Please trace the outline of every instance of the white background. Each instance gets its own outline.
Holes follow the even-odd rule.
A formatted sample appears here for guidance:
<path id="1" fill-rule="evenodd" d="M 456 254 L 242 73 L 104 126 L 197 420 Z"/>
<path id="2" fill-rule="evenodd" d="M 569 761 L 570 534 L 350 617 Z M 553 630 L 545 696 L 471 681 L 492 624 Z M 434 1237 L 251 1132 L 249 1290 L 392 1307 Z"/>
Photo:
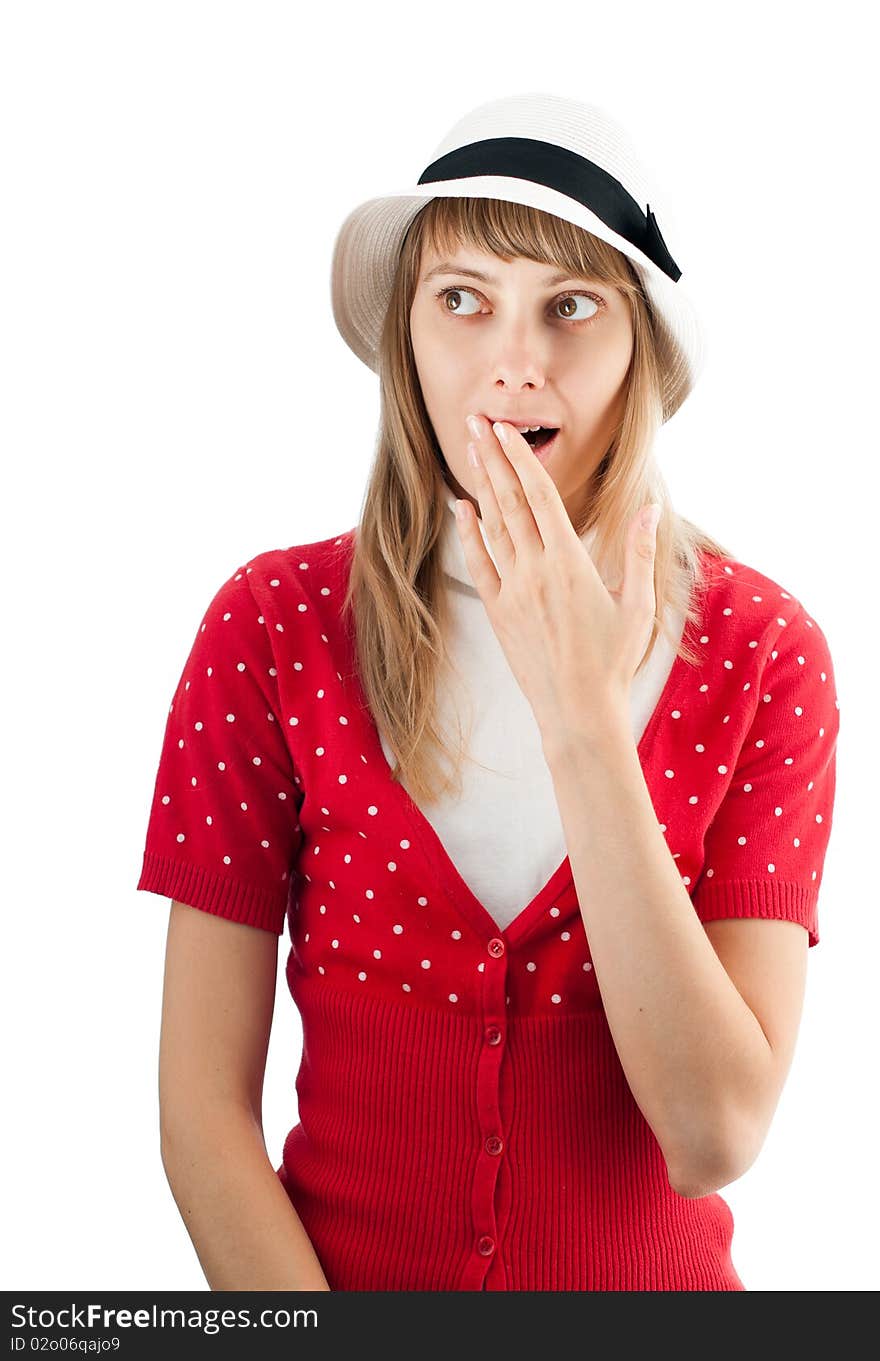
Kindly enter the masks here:
<path id="1" fill-rule="evenodd" d="M 800 599 L 827 635 L 841 707 L 837 798 L 797 1053 L 765 1147 L 750 1172 L 722 1192 L 734 1214 L 733 1261 L 748 1290 L 877 1290 L 877 715 L 877 126 L 869 5 L 667 3 L 319 6 L 314 13 L 292 3 L 7 3 L 0 19 L 0 184 L 4 607 L 5 1065 L 3 1286 L 24 1289 L 207 1289 L 163 1172 L 158 1146 L 157 1055 L 168 899 L 135 891 L 167 708 L 207 602 L 242 561 L 265 550 L 324 539 L 357 523 L 378 419 L 378 380 L 345 346 L 330 314 L 329 266 L 336 229 L 359 201 L 415 182 L 450 125 L 475 103 L 537 89 L 601 104 L 623 122 L 670 203 L 660 227 L 706 324 L 711 352 L 696 390 L 660 434 L 659 457 L 677 508 Z M 284 983 L 285 936 L 265 1092 L 264 1127 L 274 1166 L 297 1115 L 294 1085 L 302 1032 Z"/>

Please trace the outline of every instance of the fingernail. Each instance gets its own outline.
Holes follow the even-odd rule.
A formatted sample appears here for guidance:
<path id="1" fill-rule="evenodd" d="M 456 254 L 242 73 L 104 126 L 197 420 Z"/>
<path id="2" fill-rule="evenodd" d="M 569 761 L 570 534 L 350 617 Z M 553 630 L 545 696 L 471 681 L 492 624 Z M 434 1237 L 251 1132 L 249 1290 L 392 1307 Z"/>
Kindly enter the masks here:
<path id="1" fill-rule="evenodd" d="M 468 442 L 467 447 L 468 458 L 470 463 L 474 468 L 479 467 L 481 462 L 476 446 L 472 442 Z"/>
<path id="2" fill-rule="evenodd" d="M 641 527 L 646 531 L 650 532 L 655 529 L 659 520 L 661 512 L 661 506 L 657 503 L 653 503 L 641 512 Z"/>
<path id="3" fill-rule="evenodd" d="M 469 415 L 466 422 L 472 436 L 477 440 L 480 436 L 480 427 L 479 422 L 475 415 Z"/>

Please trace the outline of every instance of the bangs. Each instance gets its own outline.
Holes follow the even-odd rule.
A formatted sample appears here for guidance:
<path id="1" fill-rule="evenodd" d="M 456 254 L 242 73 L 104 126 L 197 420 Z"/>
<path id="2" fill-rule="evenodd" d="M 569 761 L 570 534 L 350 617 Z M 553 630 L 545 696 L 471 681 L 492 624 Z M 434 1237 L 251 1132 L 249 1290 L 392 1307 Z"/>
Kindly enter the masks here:
<path id="1" fill-rule="evenodd" d="M 630 260 L 613 246 L 583 228 L 536 208 L 503 200 L 466 198 L 432 198 L 420 211 L 411 227 L 411 233 L 418 238 L 420 259 L 426 246 L 444 255 L 453 255 L 457 246 L 469 247 L 508 260 L 523 257 L 564 271 L 572 277 L 589 277 L 618 288 L 622 293 L 642 292 L 638 276 Z"/>

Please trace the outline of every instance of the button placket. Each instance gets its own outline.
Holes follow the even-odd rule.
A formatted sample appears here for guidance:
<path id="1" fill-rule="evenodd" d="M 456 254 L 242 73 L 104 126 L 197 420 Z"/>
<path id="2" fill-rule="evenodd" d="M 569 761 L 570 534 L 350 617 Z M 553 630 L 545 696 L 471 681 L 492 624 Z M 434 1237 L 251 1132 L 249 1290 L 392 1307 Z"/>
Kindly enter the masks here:
<path id="1" fill-rule="evenodd" d="M 495 1197 L 505 1144 L 501 1125 L 500 1088 L 506 1028 L 507 946 L 502 938 L 495 936 L 485 942 L 486 957 L 482 973 L 483 1024 L 482 1041 L 477 1067 L 477 1112 L 482 1144 L 476 1160 L 472 1188 L 472 1202 L 474 1237 L 474 1255 L 466 1273 L 468 1281 L 463 1288 L 481 1288 L 496 1253 L 498 1230 L 495 1206 Z"/>

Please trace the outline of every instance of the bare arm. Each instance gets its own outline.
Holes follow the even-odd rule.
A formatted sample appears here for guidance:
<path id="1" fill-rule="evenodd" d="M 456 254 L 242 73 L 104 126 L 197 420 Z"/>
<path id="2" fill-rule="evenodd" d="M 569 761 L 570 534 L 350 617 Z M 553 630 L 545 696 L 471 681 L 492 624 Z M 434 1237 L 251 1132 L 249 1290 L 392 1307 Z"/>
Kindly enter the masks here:
<path id="1" fill-rule="evenodd" d="M 630 1088 L 665 1157 L 671 1187 L 685 1197 L 703 1197 L 736 1179 L 755 1159 L 759 1145 L 753 1113 L 758 1104 L 769 1112 L 771 1089 L 781 1087 L 782 1075 L 760 1022 L 731 979 L 698 918 L 657 820 L 626 716 L 609 710 L 606 723 L 593 734 L 546 738 L 544 748 L 553 780 L 579 901 L 607 1020 Z"/>
<path id="2" fill-rule="evenodd" d="M 262 1089 L 275 995 L 278 939 L 273 933 L 227 920 L 176 901 L 171 906 L 166 952 L 159 1067 L 161 1154 L 168 1181 L 211 1290 L 330 1290 L 322 1267 L 303 1226 L 268 1157 L 262 1130 Z"/>

